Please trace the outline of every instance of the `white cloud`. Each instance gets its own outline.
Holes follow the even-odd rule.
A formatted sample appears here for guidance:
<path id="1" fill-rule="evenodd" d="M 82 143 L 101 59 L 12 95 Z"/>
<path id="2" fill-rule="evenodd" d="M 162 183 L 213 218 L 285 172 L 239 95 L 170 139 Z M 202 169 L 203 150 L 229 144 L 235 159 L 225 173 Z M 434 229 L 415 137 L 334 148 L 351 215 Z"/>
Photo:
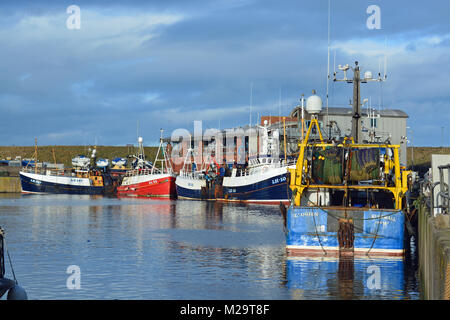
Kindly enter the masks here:
<path id="1" fill-rule="evenodd" d="M 366 58 L 375 58 L 387 56 L 392 58 L 401 57 L 400 60 L 409 63 L 413 59 L 408 59 L 405 61 L 404 58 L 415 54 L 414 61 L 426 52 L 434 52 L 440 54 L 444 51 L 447 52 L 448 47 L 438 46 L 445 41 L 450 39 L 450 34 L 445 34 L 443 35 L 431 35 L 419 37 L 406 36 L 397 36 L 392 39 L 352 39 L 335 43 L 332 47 L 332 50 L 337 50 L 349 56 L 362 56 Z"/>
<path id="2" fill-rule="evenodd" d="M 70 16 L 63 11 L 59 14 L 35 16 L 30 15 L 22 16 L 14 23 L 0 29 L 3 50 L 24 50 L 37 49 L 36 53 L 43 54 L 47 53 L 49 57 L 40 57 L 43 59 L 54 56 L 52 50 L 65 51 L 73 57 L 82 57 L 96 52 L 100 54 L 98 58 L 102 58 L 107 54 L 111 57 L 124 56 L 133 52 L 145 42 L 159 35 L 158 28 L 171 25 L 183 20 L 185 15 L 174 13 L 143 13 L 129 12 L 128 15 L 108 16 L 93 10 L 81 8 L 81 29 L 69 30 L 66 25 L 66 19 Z M 110 50 L 97 50 L 104 47 Z"/>

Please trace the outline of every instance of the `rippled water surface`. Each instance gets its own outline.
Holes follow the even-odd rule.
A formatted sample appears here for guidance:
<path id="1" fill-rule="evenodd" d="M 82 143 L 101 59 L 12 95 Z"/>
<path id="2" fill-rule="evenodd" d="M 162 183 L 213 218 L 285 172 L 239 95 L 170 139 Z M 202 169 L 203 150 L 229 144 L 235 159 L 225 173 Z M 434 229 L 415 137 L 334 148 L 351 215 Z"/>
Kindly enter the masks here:
<path id="1" fill-rule="evenodd" d="M 196 201 L 141 199 L 122 199 L 85 196 L 53 195 L 2 195 L 0 199 L 0 225 L 5 229 L 7 244 L 19 284 L 26 289 L 29 299 L 326 299 L 419 299 L 414 240 L 405 259 L 375 259 L 369 258 L 348 260 L 320 257 L 290 258 L 286 256 L 283 223 L 277 206 L 246 205 Z M 69 290 L 66 284 L 69 274 L 65 272 L 70 265 L 78 265 L 81 272 L 81 290 Z M 13 277 L 8 263 L 6 277 Z"/>

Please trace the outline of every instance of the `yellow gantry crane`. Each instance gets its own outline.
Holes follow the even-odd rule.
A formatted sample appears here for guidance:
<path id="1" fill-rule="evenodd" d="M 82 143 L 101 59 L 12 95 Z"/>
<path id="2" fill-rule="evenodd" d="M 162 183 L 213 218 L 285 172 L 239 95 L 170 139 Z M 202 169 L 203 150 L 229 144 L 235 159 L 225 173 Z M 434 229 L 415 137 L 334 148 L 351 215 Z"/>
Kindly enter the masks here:
<path id="1" fill-rule="evenodd" d="M 360 144 L 354 143 L 353 139 L 346 139 L 341 143 L 337 144 L 333 143 L 325 143 L 317 119 L 313 118 L 303 140 L 299 143 L 300 151 L 295 168 L 289 169 L 290 173 L 290 187 L 293 193 L 294 200 L 293 204 L 300 207 L 302 194 L 308 189 L 318 190 L 323 189 L 337 189 L 344 190 L 347 197 L 349 190 L 386 190 L 392 193 L 394 201 L 395 209 L 401 210 L 403 205 L 402 201 L 405 194 L 408 189 L 408 177 L 411 171 L 406 170 L 400 166 L 399 155 L 400 146 L 391 144 Z M 308 148 L 321 148 L 324 150 L 327 148 L 342 148 L 349 151 L 356 149 L 365 149 L 369 148 L 390 149 L 393 151 L 393 159 L 386 154 L 384 156 L 384 177 L 393 172 L 394 179 L 393 183 L 388 181 L 386 178 L 380 183 L 369 185 L 350 185 L 348 179 L 344 179 L 344 184 L 314 184 L 308 173 L 312 165 L 305 155 Z M 309 142 L 311 133 L 315 126 L 321 142 Z"/>

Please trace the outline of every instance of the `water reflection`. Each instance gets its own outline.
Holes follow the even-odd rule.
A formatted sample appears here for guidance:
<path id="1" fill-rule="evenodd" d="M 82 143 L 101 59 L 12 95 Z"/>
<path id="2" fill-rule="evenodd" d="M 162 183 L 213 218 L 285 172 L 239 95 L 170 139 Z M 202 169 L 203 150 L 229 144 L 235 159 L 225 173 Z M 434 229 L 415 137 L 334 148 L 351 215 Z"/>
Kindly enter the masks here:
<path id="1" fill-rule="evenodd" d="M 282 218 L 276 206 L 231 204 L 203 201 L 141 199 L 135 198 L 110 198 L 75 195 L 29 195 L 17 197 L 1 197 L 0 202 L 0 225 L 5 228 L 9 247 L 20 284 L 26 289 L 30 299 L 299 299 L 371 299 L 416 298 L 415 276 L 404 264 L 403 260 L 344 260 L 325 258 L 286 258 Z M 78 265 L 82 273 L 82 289 L 77 291 L 66 289 L 67 267 L 73 264 Z M 381 289 L 369 290 L 366 284 L 371 274 L 366 271 L 373 264 L 381 269 Z"/>
<path id="2" fill-rule="evenodd" d="M 353 299 L 407 299 L 412 297 L 405 294 L 404 258 L 382 258 L 360 257 L 356 258 L 350 257 L 341 258 L 335 257 L 298 257 L 287 259 L 287 272 L 288 286 L 292 291 L 294 299 L 300 298 L 319 299 L 339 299 L 344 300 Z"/>

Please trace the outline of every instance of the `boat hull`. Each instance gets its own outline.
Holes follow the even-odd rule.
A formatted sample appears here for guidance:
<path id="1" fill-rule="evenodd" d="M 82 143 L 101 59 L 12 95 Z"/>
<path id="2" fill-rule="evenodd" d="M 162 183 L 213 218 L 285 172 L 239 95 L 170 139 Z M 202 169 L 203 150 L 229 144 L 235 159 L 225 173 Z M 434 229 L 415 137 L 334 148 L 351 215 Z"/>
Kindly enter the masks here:
<path id="1" fill-rule="evenodd" d="M 286 224 L 286 248 L 289 255 L 306 255 L 317 254 L 338 255 L 348 251 L 340 250 L 338 237 L 339 219 L 343 218 L 345 214 L 354 221 L 354 239 L 353 248 L 350 254 L 357 255 L 403 256 L 405 251 L 404 236 L 404 215 L 402 210 L 350 208 L 346 210 L 334 208 L 308 207 L 291 207 L 287 209 Z"/>
<path id="2" fill-rule="evenodd" d="M 205 179 L 198 179 L 179 175 L 176 179 L 176 190 L 178 199 L 198 200 L 202 200 L 209 197 L 205 196 L 205 192 L 207 184 Z"/>
<path id="3" fill-rule="evenodd" d="M 62 194 L 76 194 L 99 195 L 106 194 L 110 192 L 103 186 L 92 186 L 90 180 L 87 178 L 82 178 L 62 176 L 51 176 L 24 172 L 20 172 L 20 177 L 22 193 L 39 193 Z"/>
<path id="4" fill-rule="evenodd" d="M 122 182 L 122 185 L 117 188 L 117 196 L 155 197 L 160 198 L 176 198 L 175 176 L 170 174 L 148 174 L 150 175 L 133 176 L 129 177 L 125 177 Z"/>
<path id="5" fill-rule="evenodd" d="M 223 197 L 221 197 L 220 201 L 256 203 L 267 204 L 278 204 L 281 202 L 287 204 L 289 203 L 292 193 L 287 183 L 288 179 L 288 174 L 286 168 L 274 168 L 258 174 L 238 177 L 224 177 L 223 182 Z"/>

